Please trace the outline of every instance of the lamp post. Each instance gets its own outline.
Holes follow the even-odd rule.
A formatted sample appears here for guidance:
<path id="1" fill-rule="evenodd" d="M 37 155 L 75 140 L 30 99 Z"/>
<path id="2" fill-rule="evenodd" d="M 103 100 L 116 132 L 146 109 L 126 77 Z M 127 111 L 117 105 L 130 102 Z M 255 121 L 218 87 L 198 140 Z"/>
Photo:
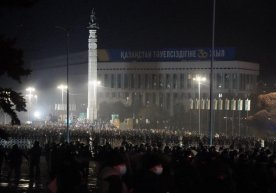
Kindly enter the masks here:
<path id="1" fill-rule="evenodd" d="M 66 80 L 67 80 L 66 82 L 67 86 L 66 90 L 67 94 L 66 97 L 67 95 L 67 106 L 66 110 L 67 112 L 67 116 L 66 133 L 66 138 L 68 143 L 70 142 L 69 135 L 69 91 L 68 87 L 69 83 L 69 39 L 70 37 L 69 28 L 62 27 L 60 26 L 56 26 L 56 28 L 61 30 L 65 32 L 66 34 Z"/>
<path id="2" fill-rule="evenodd" d="M 206 80 L 206 78 L 205 77 L 197 76 L 196 77 L 192 79 L 195 81 L 197 81 L 198 85 L 198 97 L 199 101 L 198 114 L 198 128 L 199 136 L 201 136 L 201 129 L 200 120 L 201 122 L 200 117 L 201 102 L 200 100 L 200 86 L 201 82 L 207 81 Z"/>
<path id="3" fill-rule="evenodd" d="M 213 68 L 214 58 L 215 40 L 215 30 L 216 12 L 216 0 L 212 0 L 213 9 L 212 10 L 212 38 L 211 36 L 212 42 L 211 60 L 210 65 L 210 105 L 209 128 L 209 145 L 212 146 L 213 144 L 213 134 L 214 120 L 213 103 Z"/>
<path id="4" fill-rule="evenodd" d="M 28 107 L 29 105 L 28 114 L 28 121 L 31 121 L 31 115 L 30 117 L 31 113 L 30 111 L 32 110 L 32 99 L 34 95 L 33 96 L 33 92 L 35 92 L 35 88 L 31 87 L 27 87 L 29 88 L 26 88 L 27 93 L 28 92 L 26 96 L 28 97 Z"/>

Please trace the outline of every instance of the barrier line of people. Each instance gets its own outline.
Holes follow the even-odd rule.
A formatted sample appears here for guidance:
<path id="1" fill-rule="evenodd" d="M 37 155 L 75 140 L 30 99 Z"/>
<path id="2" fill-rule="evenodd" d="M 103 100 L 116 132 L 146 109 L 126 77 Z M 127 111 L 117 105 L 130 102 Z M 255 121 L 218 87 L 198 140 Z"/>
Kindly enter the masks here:
<path id="1" fill-rule="evenodd" d="M 42 155 L 46 158 L 49 188 L 53 193 L 72 193 L 88 192 L 89 175 L 95 175 L 97 182 L 96 191 L 100 193 L 130 193 L 165 192 L 175 193 L 186 192 L 201 192 L 205 191 L 217 193 L 264 192 L 276 192 L 276 145 L 274 137 L 264 138 L 265 143 L 254 137 L 230 137 L 220 136 L 214 140 L 214 146 L 207 146 L 208 138 L 189 134 L 184 131 L 152 130 L 127 130 L 84 128 L 73 128 L 71 131 L 72 143 L 65 143 L 61 134 L 66 129 L 62 127 L 37 128 L 27 127 L 9 127 L 3 128 L 9 131 L 9 136 L 7 140 L 20 137 L 34 142 L 31 148 L 21 149 L 16 142 L 12 146 L 0 148 L 1 169 L 4 161 L 8 167 L 7 181 L 19 182 L 22 162 L 25 158 L 29 164 L 29 175 L 30 181 L 39 181 L 41 176 L 40 169 L 40 160 Z M 97 164 L 93 174 L 89 174 L 89 167 L 92 162 Z"/>

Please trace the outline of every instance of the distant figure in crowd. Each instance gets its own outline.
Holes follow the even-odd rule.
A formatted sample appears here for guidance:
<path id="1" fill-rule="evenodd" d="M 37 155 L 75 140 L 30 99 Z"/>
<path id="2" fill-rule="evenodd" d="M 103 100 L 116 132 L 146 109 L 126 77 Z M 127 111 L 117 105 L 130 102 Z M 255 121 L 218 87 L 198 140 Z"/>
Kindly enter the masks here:
<path id="1" fill-rule="evenodd" d="M 29 157 L 29 167 L 30 171 L 29 172 L 30 180 L 34 180 L 32 179 L 38 180 L 40 176 L 40 162 L 41 152 L 41 148 L 38 141 L 35 141 L 32 148 L 30 149 L 28 153 Z"/>
<path id="2" fill-rule="evenodd" d="M 127 171 L 127 168 L 126 163 L 121 154 L 116 152 L 109 153 L 108 160 L 100 171 L 98 178 L 98 186 L 99 190 L 98 193 L 127 193 L 129 192 L 126 184 L 123 178 Z"/>

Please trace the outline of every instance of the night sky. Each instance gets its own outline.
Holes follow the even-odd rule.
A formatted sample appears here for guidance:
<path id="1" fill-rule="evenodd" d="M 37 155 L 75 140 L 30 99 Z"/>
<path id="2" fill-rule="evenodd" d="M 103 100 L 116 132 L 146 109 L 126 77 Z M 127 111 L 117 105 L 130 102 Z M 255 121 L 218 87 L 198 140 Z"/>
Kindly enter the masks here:
<path id="1" fill-rule="evenodd" d="M 88 29 L 87 28 L 91 9 L 95 8 L 97 20 L 100 27 L 98 34 L 98 47 L 106 49 L 113 48 L 138 48 L 142 49 L 159 48 L 180 48 L 211 47 L 212 11 L 212 0 L 109 0 L 99 0 L 95 1 L 87 0 L 39 0 L 35 5 L 30 8 L 0 8 L 0 16 L 1 34 L 11 37 L 17 38 L 17 45 L 24 50 L 26 62 L 33 59 L 50 57 L 65 54 L 65 35 L 64 31 L 57 29 L 56 26 L 68 27 L 70 30 L 70 52 L 82 51 L 87 50 Z M 261 63 L 261 79 L 276 81 L 274 75 L 276 72 L 276 68 L 273 68 L 276 49 L 276 0 L 217 0 L 216 15 L 216 27 L 215 46 L 220 47 L 236 47 L 236 59 Z"/>

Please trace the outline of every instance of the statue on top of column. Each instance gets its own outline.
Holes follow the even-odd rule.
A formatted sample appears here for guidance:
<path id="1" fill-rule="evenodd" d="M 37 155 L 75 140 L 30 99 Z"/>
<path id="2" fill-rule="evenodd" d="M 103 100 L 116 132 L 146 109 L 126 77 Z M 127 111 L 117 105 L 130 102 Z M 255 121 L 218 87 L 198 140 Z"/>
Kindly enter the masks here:
<path id="1" fill-rule="evenodd" d="M 91 29 L 99 29 L 99 28 L 96 22 L 96 18 L 94 8 L 93 8 L 91 12 L 89 25 L 88 28 Z"/>

